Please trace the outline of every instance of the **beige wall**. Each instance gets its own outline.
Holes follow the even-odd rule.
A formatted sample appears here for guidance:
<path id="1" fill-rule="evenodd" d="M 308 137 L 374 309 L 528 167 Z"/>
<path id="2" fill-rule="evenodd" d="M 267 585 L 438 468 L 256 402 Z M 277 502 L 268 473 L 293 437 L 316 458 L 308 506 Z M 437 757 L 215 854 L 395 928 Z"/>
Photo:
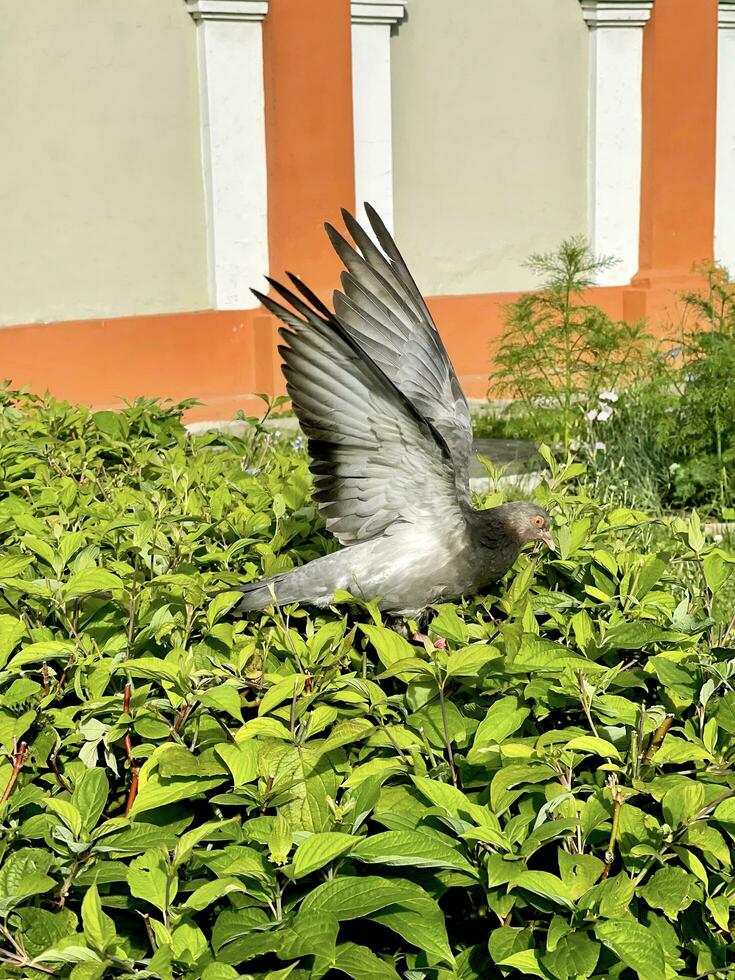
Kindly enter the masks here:
<path id="1" fill-rule="evenodd" d="M 521 265 L 530 252 L 553 249 L 565 236 L 586 231 L 587 31 L 577 0 L 408 0 L 408 16 L 392 39 L 395 228 L 398 241 L 422 289 L 429 294 L 475 293 L 528 288 L 535 278 Z"/>
<path id="2" fill-rule="evenodd" d="M 24 0 L 3 5 L 0 39 L 0 324 L 198 309 L 208 307 L 205 226 L 199 131 L 195 28 L 182 0 Z"/>

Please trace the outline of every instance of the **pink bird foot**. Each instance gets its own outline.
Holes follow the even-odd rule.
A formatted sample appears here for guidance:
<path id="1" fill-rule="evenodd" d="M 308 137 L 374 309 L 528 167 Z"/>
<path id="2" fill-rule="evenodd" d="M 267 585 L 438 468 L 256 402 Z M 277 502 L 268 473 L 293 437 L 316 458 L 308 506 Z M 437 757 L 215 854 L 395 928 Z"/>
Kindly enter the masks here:
<path id="1" fill-rule="evenodd" d="M 431 642 L 429 636 L 423 633 L 418 632 L 411 635 L 411 641 L 415 643 L 422 644 L 426 642 Z M 447 649 L 447 644 L 445 639 L 441 638 L 438 638 L 432 643 L 435 648 L 444 650 Z"/>

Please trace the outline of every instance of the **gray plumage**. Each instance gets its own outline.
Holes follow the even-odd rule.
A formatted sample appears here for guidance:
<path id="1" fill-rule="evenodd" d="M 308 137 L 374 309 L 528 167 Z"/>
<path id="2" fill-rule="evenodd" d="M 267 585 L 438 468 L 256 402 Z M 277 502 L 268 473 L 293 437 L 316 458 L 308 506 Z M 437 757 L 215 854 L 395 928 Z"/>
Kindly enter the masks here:
<path id="1" fill-rule="evenodd" d="M 365 206 L 378 246 L 350 214 L 342 213 L 356 248 L 328 224 L 327 232 L 346 269 L 331 312 L 297 277 L 288 275 L 298 294 L 269 278 L 271 285 L 292 309 L 254 291 L 265 307 L 287 325 L 279 330 L 285 344 L 279 347 L 289 396 L 308 443 L 315 500 L 328 528 L 345 547 L 296 569 L 240 587 L 245 594 L 237 609 L 242 613 L 272 605 L 299 602 L 316 606 L 329 606 L 337 589 L 368 599 L 380 598 L 380 608 L 395 615 L 416 617 L 430 604 L 479 593 L 509 570 L 525 543 L 540 540 L 552 545 L 547 512 L 530 502 L 516 502 L 482 511 L 472 509 L 469 486 L 472 433 L 468 405 L 434 322 L 389 232 L 373 209 Z"/>

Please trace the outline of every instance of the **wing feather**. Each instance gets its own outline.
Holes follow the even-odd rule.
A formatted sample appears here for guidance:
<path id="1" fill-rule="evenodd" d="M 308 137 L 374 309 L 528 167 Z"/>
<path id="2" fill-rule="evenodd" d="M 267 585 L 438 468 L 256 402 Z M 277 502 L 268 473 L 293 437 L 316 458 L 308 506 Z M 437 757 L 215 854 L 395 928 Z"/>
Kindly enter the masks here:
<path id="1" fill-rule="evenodd" d="M 330 531 L 344 544 L 352 544 L 382 534 L 398 523 L 410 523 L 418 534 L 436 533 L 438 527 L 464 522 L 464 509 L 459 499 L 452 455 L 443 436 L 379 365 L 375 363 L 340 321 L 319 302 L 309 304 L 281 283 L 270 282 L 273 288 L 293 309 L 254 291 L 265 307 L 287 325 L 281 328 L 283 369 L 289 396 L 308 442 L 314 483 L 314 497 Z M 307 301 L 310 291 L 294 276 L 290 281 Z"/>
<path id="2" fill-rule="evenodd" d="M 350 336 L 406 396 L 418 411 L 442 436 L 450 452 L 456 476 L 458 495 L 469 503 L 469 466 L 472 450 L 472 433 L 469 409 L 449 357 L 428 309 L 393 239 L 374 209 L 366 204 L 365 209 L 380 249 L 353 216 L 343 210 L 346 228 L 354 241 L 356 248 L 331 226 L 327 226 L 329 238 L 347 270 L 342 275 L 342 291 L 334 294 L 335 315 Z"/>

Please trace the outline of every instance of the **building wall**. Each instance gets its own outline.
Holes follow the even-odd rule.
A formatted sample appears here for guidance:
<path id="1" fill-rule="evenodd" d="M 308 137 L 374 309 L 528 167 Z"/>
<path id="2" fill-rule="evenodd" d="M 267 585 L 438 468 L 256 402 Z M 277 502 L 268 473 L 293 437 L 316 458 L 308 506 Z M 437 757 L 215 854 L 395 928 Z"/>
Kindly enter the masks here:
<path id="1" fill-rule="evenodd" d="M 529 288 L 535 280 L 522 263 L 532 252 L 554 249 L 565 236 L 586 231 L 587 75 L 588 31 L 576 0 L 414 0 L 391 42 L 395 233 L 421 288 L 428 294 L 476 293 Z"/>
<path id="2" fill-rule="evenodd" d="M 0 37 L 0 224 L 0 324 L 198 309 L 208 306 L 206 246 L 199 122 L 195 28 L 182 0 L 30 0 L 5 6 Z"/>

